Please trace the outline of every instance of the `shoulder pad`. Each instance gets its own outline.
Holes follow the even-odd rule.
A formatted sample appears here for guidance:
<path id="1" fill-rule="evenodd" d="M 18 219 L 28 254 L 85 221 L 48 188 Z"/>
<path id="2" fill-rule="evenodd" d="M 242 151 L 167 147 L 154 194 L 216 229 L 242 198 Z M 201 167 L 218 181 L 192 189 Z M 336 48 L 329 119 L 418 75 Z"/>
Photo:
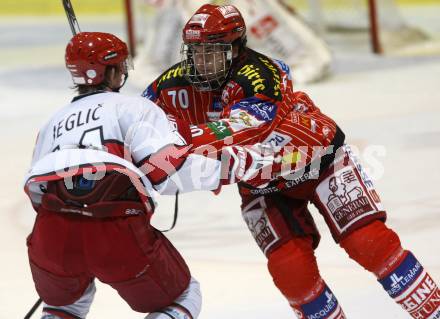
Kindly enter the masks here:
<path id="1" fill-rule="evenodd" d="M 281 76 L 279 67 L 269 58 L 252 50 L 249 50 L 247 59 L 233 72 L 231 80 L 237 83 L 242 87 L 246 97 L 254 96 L 256 94 L 262 94 L 274 100 L 282 100 L 281 85 Z"/>
<path id="2" fill-rule="evenodd" d="M 167 88 L 174 87 L 190 85 L 186 79 L 184 78 L 182 68 L 180 63 L 177 63 L 171 67 L 161 74 L 155 81 L 157 89 L 157 90 L 156 94 L 159 95 L 160 90 Z"/>

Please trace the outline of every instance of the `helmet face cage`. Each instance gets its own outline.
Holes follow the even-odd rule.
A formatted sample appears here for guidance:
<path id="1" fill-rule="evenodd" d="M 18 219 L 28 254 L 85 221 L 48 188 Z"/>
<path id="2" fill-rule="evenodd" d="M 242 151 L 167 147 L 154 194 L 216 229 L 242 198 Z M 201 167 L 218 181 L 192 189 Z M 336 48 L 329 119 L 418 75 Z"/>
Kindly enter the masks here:
<path id="1" fill-rule="evenodd" d="M 199 91 L 210 91 L 218 89 L 223 85 L 226 80 L 232 64 L 232 44 L 218 43 L 183 43 L 181 50 L 181 65 L 184 77 Z"/>

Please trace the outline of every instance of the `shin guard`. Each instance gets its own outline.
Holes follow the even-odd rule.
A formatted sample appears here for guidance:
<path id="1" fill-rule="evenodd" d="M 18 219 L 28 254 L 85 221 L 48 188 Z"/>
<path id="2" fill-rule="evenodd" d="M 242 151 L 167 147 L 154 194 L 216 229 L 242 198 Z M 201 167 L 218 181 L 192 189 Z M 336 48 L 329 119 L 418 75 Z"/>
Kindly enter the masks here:
<path id="1" fill-rule="evenodd" d="M 196 319 L 200 315 L 202 299 L 199 282 L 193 277 L 192 277 L 188 287 L 174 302 L 173 304 L 163 309 L 154 312 L 149 314 L 145 319 Z"/>

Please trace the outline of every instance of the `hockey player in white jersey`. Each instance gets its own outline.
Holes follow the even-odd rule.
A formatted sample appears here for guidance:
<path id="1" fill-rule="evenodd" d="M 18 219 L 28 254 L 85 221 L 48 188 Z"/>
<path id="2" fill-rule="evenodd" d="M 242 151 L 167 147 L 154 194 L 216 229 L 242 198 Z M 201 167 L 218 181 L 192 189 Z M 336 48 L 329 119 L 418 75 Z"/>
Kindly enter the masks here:
<path id="1" fill-rule="evenodd" d="M 198 282 L 192 277 L 184 260 L 164 235 L 152 227 L 149 222 L 154 209 L 156 192 L 173 194 L 177 191 L 212 190 L 238 180 L 259 179 L 256 168 L 271 164 L 271 156 L 262 157 L 247 148 L 235 147 L 224 148 L 225 160 L 220 161 L 191 153 L 188 145 L 191 134 L 183 122 L 169 121 L 162 110 L 153 103 L 141 97 L 126 97 L 116 92 L 124 85 L 129 66 L 127 45 L 115 36 L 106 33 L 84 32 L 74 36 L 66 48 L 66 63 L 79 94 L 72 102 L 58 111 L 39 132 L 31 167 L 26 178 L 25 189 L 37 214 L 34 228 L 27 240 L 30 265 L 36 289 L 44 304 L 42 318 L 86 318 L 95 293 L 94 278 L 114 287 L 133 310 L 148 314 L 147 319 L 194 319 L 198 317 L 201 305 L 201 296 Z"/>

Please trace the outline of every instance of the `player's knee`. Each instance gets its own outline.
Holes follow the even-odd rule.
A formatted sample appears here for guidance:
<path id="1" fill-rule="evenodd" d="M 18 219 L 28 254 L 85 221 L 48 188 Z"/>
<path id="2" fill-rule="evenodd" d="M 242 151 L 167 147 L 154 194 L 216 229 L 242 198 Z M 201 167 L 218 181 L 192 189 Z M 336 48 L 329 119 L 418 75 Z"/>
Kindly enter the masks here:
<path id="1" fill-rule="evenodd" d="M 312 246 L 312 238 L 295 238 L 273 251 L 268 257 L 268 267 L 273 279 L 274 283 L 288 300 L 300 302 L 305 298 L 322 282 L 317 265 Z"/>
<path id="2" fill-rule="evenodd" d="M 61 311 L 57 309 L 44 308 L 41 318 L 42 319 L 71 319 L 86 318 L 84 317 L 79 317 L 64 310 Z"/>
<path id="3" fill-rule="evenodd" d="M 349 235 L 340 242 L 341 247 L 343 247 L 350 257 L 366 269 L 378 275 L 383 271 L 392 260 L 395 257 L 403 252 L 399 238 L 397 234 L 386 226 L 382 221 L 375 221 L 355 231 Z"/>
<path id="4" fill-rule="evenodd" d="M 202 297 L 200 289 L 200 285 L 198 281 L 193 277 L 192 277 L 190 282 L 186 290 L 176 299 L 166 307 L 155 312 L 150 313 L 145 319 L 160 319 L 179 318 L 194 319 L 198 318 L 201 311 Z"/>

